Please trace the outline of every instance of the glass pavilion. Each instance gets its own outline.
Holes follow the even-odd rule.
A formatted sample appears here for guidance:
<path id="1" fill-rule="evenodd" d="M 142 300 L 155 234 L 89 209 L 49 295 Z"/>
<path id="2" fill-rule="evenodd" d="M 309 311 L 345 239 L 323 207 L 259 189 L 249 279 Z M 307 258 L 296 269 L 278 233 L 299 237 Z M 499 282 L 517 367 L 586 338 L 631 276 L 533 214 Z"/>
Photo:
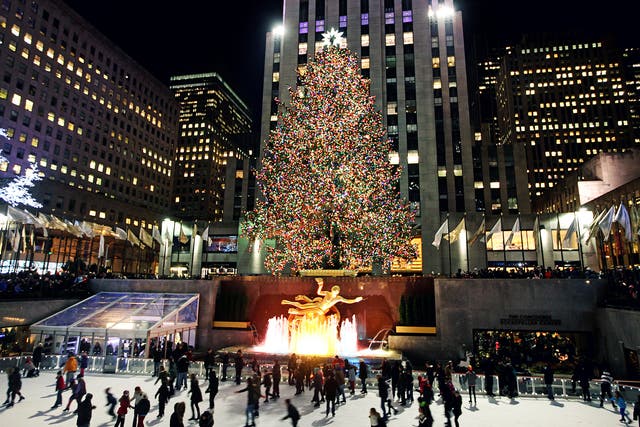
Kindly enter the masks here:
<path id="1" fill-rule="evenodd" d="M 149 357 L 150 341 L 165 343 L 170 342 L 174 344 L 184 342 L 191 346 L 195 345 L 196 328 L 198 323 L 199 294 L 147 293 L 101 292 L 93 296 L 65 309 L 34 324 L 30 327 L 33 341 L 45 343 L 45 352 L 53 354 L 65 354 L 70 351 L 76 353 L 85 350 L 91 355 L 99 356 L 110 355 L 133 357 Z"/>

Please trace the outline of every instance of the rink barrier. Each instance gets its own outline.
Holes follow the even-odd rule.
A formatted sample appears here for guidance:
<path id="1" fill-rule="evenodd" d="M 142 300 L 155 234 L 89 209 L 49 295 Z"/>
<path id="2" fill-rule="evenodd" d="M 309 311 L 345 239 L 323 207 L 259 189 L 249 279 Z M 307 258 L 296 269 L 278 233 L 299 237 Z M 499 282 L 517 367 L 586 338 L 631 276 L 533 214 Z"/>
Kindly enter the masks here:
<path id="1" fill-rule="evenodd" d="M 154 365 L 153 359 L 117 357 L 115 363 L 114 373 L 119 374 L 142 375 L 153 375 Z M 543 376 L 517 376 L 517 388 L 518 396 L 527 397 L 547 397 L 546 388 Z M 565 398 L 581 398 L 581 387 L 569 378 L 555 378 L 552 387 L 554 396 Z M 54 371 L 63 369 L 67 357 L 63 355 L 44 355 L 40 365 L 40 371 Z M 4 373 L 9 368 L 22 367 L 29 354 L 21 356 L 0 358 L 0 372 Z M 627 401 L 634 402 L 640 394 L 640 387 L 624 385 L 615 383 L 611 390 L 620 390 Z M 85 372 L 103 373 L 105 368 L 105 356 L 90 356 Z M 464 399 L 468 393 L 468 388 L 465 374 L 452 374 L 452 381 L 455 388 L 460 391 Z M 195 361 L 190 363 L 189 374 L 194 374 L 203 379 L 206 372 L 204 361 Z M 600 380 L 591 380 L 590 385 L 591 400 L 600 400 Z M 376 376 L 381 371 L 370 368 L 367 387 L 375 391 L 377 386 Z M 487 394 L 485 387 L 485 376 L 478 373 L 476 381 L 476 394 Z M 493 376 L 493 395 L 500 396 L 501 385 L 498 376 Z M 288 383 L 288 370 L 286 366 L 281 366 L 281 383 Z M 245 365 L 242 372 L 242 381 L 251 376 L 253 372 L 249 366 Z M 227 377 L 229 381 L 233 380 L 236 372 L 232 363 L 227 368 Z M 414 386 L 417 386 L 417 375 L 426 376 L 425 372 L 413 370 Z M 215 367 L 219 378 L 222 378 L 222 363 L 216 363 Z M 261 369 L 271 371 L 274 366 L 270 364 L 261 364 Z M 168 360 L 163 360 L 161 364 L 168 371 Z M 362 386 L 358 377 L 356 383 L 356 391 Z M 437 385 L 433 391 L 437 395 Z"/>

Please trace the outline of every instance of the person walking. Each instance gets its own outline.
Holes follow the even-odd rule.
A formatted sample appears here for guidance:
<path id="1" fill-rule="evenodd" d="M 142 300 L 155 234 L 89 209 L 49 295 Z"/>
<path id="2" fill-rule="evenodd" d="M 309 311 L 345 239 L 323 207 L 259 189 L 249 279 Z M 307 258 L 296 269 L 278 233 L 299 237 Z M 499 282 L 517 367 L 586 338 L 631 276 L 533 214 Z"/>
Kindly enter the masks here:
<path id="1" fill-rule="evenodd" d="M 133 418 L 132 427 L 137 427 L 138 423 L 138 416 L 139 414 L 137 409 L 138 407 L 139 402 L 142 400 L 143 394 L 141 387 L 137 386 L 134 389 L 134 393 L 131 399 L 131 405 L 134 410 L 133 413 Z"/>
<path id="2" fill-rule="evenodd" d="M 92 415 L 92 411 L 96 408 L 92 403 L 92 399 L 93 395 L 91 393 L 87 393 L 83 401 L 79 403 L 77 412 L 77 416 L 76 425 L 79 427 L 89 427 Z"/>
<path id="3" fill-rule="evenodd" d="M 137 427 L 144 427 L 144 420 L 150 410 L 150 402 L 146 393 L 142 393 L 142 397 L 135 406 L 134 410 L 137 414 Z"/>
<path id="4" fill-rule="evenodd" d="M 278 360 L 276 360 L 273 366 L 272 374 L 273 378 L 273 398 L 276 399 L 280 397 L 279 389 L 280 385 L 281 377 L 281 367 Z"/>
<path id="5" fill-rule="evenodd" d="M 604 401 L 606 397 L 609 400 L 613 399 L 612 390 L 613 377 L 607 369 L 604 369 L 601 375 L 601 382 L 600 386 L 601 390 L 600 399 L 600 407 L 603 407 Z M 616 404 L 612 402 L 614 409 L 616 409 L 615 405 Z"/>
<path id="6" fill-rule="evenodd" d="M 285 402 L 287 410 L 287 415 L 281 419 L 283 421 L 287 419 L 291 419 L 292 425 L 293 427 L 297 427 L 299 421 L 301 417 L 296 407 L 291 403 L 290 399 L 285 399 Z"/>
<path id="7" fill-rule="evenodd" d="M 199 403 L 203 401 L 202 393 L 197 379 L 195 374 L 191 374 L 190 381 L 190 389 L 188 393 L 191 395 L 190 402 L 191 406 L 192 416 L 189 420 L 198 420 L 200 417 L 200 412 Z M 197 411 L 197 416 L 195 415 Z"/>
<path id="8" fill-rule="evenodd" d="M 368 368 L 366 364 L 362 358 L 359 363 L 359 371 L 358 375 L 361 381 L 361 393 L 363 394 L 367 394 L 367 386 L 366 381 L 368 377 Z"/>
<path id="9" fill-rule="evenodd" d="M 118 402 L 114 395 L 111 393 L 110 388 L 106 388 L 105 391 L 106 396 L 107 400 L 107 404 L 106 405 L 104 405 L 109 407 L 108 411 L 108 415 L 110 415 L 114 418 L 116 418 L 115 410 L 115 406 L 116 406 Z"/>
<path id="10" fill-rule="evenodd" d="M 459 427 L 459 422 L 458 420 L 462 413 L 462 398 L 458 390 L 456 390 L 454 394 L 452 411 L 454 416 L 455 427 Z"/>
<path id="11" fill-rule="evenodd" d="M 63 371 L 66 375 L 65 383 L 68 389 L 70 387 L 73 379 L 74 379 L 76 372 L 78 368 L 78 364 L 76 359 L 73 353 L 69 353 L 69 354 L 64 366 Z"/>
<path id="12" fill-rule="evenodd" d="M 328 416 L 330 409 L 333 417 L 335 415 L 335 403 L 337 396 L 338 387 L 338 383 L 333 373 L 330 373 L 329 377 L 325 380 L 324 387 L 324 391 L 326 402 L 326 416 Z"/>
<path id="13" fill-rule="evenodd" d="M 627 406 L 626 402 L 624 398 L 619 391 L 615 391 L 615 394 L 611 401 L 618 406 L 619 411 L 621 418 L 619 421 L 625 423 L 630 423 L 633 421 L 629 417 L 626 410 Z"/>
<path id="14" fill-rule="evenodd" d="M 219 389 L 219 381 L 215 369 L 211 369 L 210 371 L 208 385 L 207 390 L 206 388 L 205 393 L 209 393 L 209 409 L 213 412 L 215 403 L 214 401 Z"/>
<path id="15" fill-rule="evenodd" d="M 198 421 L 198 423 L 199 427 L 213 427 L 214 423 L 214 421 L 212 413 L 208 411 L 204 411 L 201 415 Z"/>
<path id="16" fill-rule="evenodd" d="M 65 385 L 64 380 L 62 373 L 62 371 L 58 371 L 57 373 L 55 386 L 56 396 L 56 400 L 54 404 L 51 408 L 52 409 L 56 409 L 57 407 L 62 405 L 63 401 L 62 397 L 62 393 L 65 389 Z"/>
<path id="17" fill-rule="evenodd" d="M 554 400 L 553 386 L 554 378 L 554 372 L 550 363 L 545 366 L 543 376 L 547 394 L 549 400 Z"/>
<path id="18" fill-rule="evenodd" d="M 124 427 L 125 418 L 129 408 L 131 408 L 129 395 L 129 391 L 125 390 L 119 400 L 119 406 L 117 410 L 117 419 L 114 427 Z"/>
<path id="19" fill-rule="evenodd" d="M 174 411 L 170 418 L 170 427 L 184 427 L 183 418 L 186 410 L 186 406 L 184 402 L 177 402 L 174 406 Z"/>
<path id="20" fill-rule="evenodd" d="M 162 382 L 156 393 L 155 397 L 158 401 L 159 412 L 157 417 L 161 419 L 164 415 L 166 405 L 169 401 L 169 390 L 166 383 Z"/>

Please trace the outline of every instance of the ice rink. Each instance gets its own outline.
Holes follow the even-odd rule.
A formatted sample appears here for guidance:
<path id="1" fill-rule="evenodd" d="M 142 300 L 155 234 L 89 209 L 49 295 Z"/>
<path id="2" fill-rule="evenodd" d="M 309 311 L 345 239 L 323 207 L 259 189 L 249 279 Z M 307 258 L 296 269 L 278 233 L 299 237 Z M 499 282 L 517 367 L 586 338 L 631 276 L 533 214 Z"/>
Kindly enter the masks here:
<path id="1" fill-rule="evenodd" d="M 598 401 L 587 404 L 581 401 L 560 399 L 553 403 L 544 398 L 521 398 L 511 401 L 503 396 L 492 400 L 480 395 L 476 408 L 470 409 L 467 396 L 463 394 L 464 407 L 459 425 L 477 427 L 516 426 L 529 427 L 582 426 L 597 427 L 621 425 L 618 414 L 613 412 L 610 403 L 603 408 L 598 408 Z M 374 407 L 380 411 L 376 390 L 372 390 L 365 396 L 358 393 L 352 397 L 347 396 L 347 404 L 337 406 L 336 417 L 325 417 L 324 406 L 315 409 L 310 402 L 312 394 L 309 390 L 299 396 L 293 396 L 294 388 L 283 383 L 281 387 L 281 400 L 260 404 L 260 415 L 255 424 L 263 427 L 291 425 L 289 420 L 280 421 L 286 413 L 284 399 L 290 397 L 302 415 L 299 426 L 334 426 L 363 427 L 369 426 L 368 409 Z M 9 408 L 3 405 L 0 409 L 1 426 L 29 426 L 76 425 L 76 417 L 71 412 L 63 413 L 61 407 L 54 410 L 50 409 L 55 401 L 54 383 L 55 375 L 50 372 L 43 372 L 39 378 L 23 378 L 23 393 L 26 399 Z M 125 388 L 132 393 L 135 386 L 140 386 L 150 397 L 152 408 L 145 421 L 147 426 L 169 426 L 169 418 L 175 402 L 186 401 L 185 426 L 198 424 L 187 421 L 191 416 L 187 392 L 183 389 L 170 400 L 164 419 L 157 419 L 157 403 L 154 397 L 157 387 L 153 383 L 156 378 L 137 376 L 122 376 L 86 373 L 87 390 L 94 395 L 93 401 L 95 406 L 91 427 L 101 427 L 112 426 L 116 421 L 106 414 L 104 389 L 109 386 L 118 399 Z M 228 382 L 222 383 L 217 397 L 214 418 L 216 426 L 242 427 L 245 423 L 244 409 L 247 398 L 246 393 L 238 394 L 232 392 L 243 387 Z M 388 426 L 417 426 L 417 402 L 410 406 L 399 408 L 399 414 L 391 416 Z M 431 406 L 435 421 L 434 426 L 444 426 L 443 406 L 437 402 Z M 3 398 L 6 391 L 6 375 L 1 375 L 0 392 Z M 126 427 L 132 426 L 132 412 L 128 413 L 125 423 Z M 208 395 L 204 395 L 205 401 L 201 403 L 201 409 L 208 406 Z M 65 406 L 70 394 L 68 391 L 63 394 Z M 201 386 L 203 393 L 207 385 L 205 381 Z M 629 404 L 628 410 L 633 412 L 633 405 Z M 72 412 L 75 407 L 75 401 L 72 405 Z"/>

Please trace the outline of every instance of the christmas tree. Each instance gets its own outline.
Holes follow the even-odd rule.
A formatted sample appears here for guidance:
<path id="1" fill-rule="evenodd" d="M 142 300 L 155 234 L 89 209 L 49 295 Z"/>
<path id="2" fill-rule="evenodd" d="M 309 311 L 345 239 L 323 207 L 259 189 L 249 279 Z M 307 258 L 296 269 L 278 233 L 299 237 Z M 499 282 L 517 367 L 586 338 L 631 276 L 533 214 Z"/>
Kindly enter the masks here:
<path id="1" fill-rule="evenodd" d="M 376 262 L 387 268 L 393 258 L 413 259 L 415 252 L 409 242 L 414 218 L 406 202 L 400 199 L 398 187 L 399 168 L 389 162 L 389 145 L 382 116 L 374 109 L 374 99 L 369 93 L 369 81 L 360 75 L 358 58 L 332 39 L 298 75 L 299 87 L 290 90 L 290 106 L 281 108 L 278 127 L 271 132 L 257 178 L 263 197 L 257 204 L 255 211 L 249 214 L 245 232 L 250 238 L 275 239 L 276 245 L 269 248 L 265 263 L 270 271 L 277 274 L 287 268 L 293 270 L 327 268 L 370 268 Z"/>

